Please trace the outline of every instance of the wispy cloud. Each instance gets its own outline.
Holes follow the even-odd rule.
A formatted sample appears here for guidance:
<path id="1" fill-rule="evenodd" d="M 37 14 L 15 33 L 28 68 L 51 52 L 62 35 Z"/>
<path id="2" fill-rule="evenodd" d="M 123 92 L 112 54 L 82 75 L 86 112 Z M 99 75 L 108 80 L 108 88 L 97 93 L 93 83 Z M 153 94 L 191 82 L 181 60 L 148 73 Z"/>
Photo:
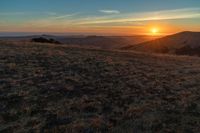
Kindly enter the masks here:
<path id="1" fill-rule="evenodd" d="M 0 16 L 18 16 L 29 15 L 33 16 L 34 14 L 35 16 L 38 15 L 36 16 L 41 15 L 44 17 L 44 16 L 48 17 L 52 19 L 62 19 L 75 16 L 81 13 L 64 14 L 62 14 L 54 12 L 39 12 L 35 11 L 37 12 L 0 12 Z"/>
<path id="2" fill-rule="evenodd" d="M 121 12 L 117 10 L 99 10 L 99 12 L 107 14 L 119 14 Z"/>
<path id="3" fill-rule="evenodd" d="M 73 14 L 68 14 L 62 15 L 51 17 L 51 19 L 65 19 L 66 18 L 75 16 L 81 14 L 79 13 L 71 13 Z"/>
<path id="4" fill-rule="evenodd" d="M 4 23 L 2 18 L 0 21 L 0 28 L 2 31 L 2 28 L 7 29 L 11 29 L 15 27 L 23 29 L 40 30 L 45 29 L 43 30 L 62 31 L 69 30 L 73 31 L 77 29 L 78 30 L 99 29 L 104 29 L 115 28 L 120 29 L 125 28 L 130 26 L 136 28 L 142 28 L 147 23 L 145 22 L 154 21 L 163 21 L 185 19 L 187 20 L 195 18 L 200 18 L 200 8 L 182 8 L 184 9 L 166 10 L 148 12 L 144 12 L 124 13 L 117 13 L 117 10 L 114 14 L 110 9 L 109 13 L 108 12 L 103 14 L 92 14 L 94 15 L 83 13 L 69 13 L 63 14 L 51 12 L 43 12 L 41 16 L 37 18 L 29 19 L 25 21 L 19 23 L 15 23 L 15 21 L 9 22 L 12 24 L 9 24 L 5 18 L 5 22 Z M 23 12 L 17 12 L 13 13 L 9 12 L 5 13 L 1 12 L 0 15 L 20 15 L 24 14 Z M 30 14 L 26 12 L 25 15 Z M 107 15 L 107 13 L 110 14 L 111 15 Z M 38 14 L 37 12 L 36 15 Z"/>
<path id="5" fill-rule="evenodd" d="M 170 20 L 177 19 L 196 18 L 200 17 L 200 8 L 184 8 L 184 9 L 166 10 L 160 11 L 148 12 L 132 13 L 128 13 L 116 15 L 110 16 L 112 17 L 108 16 L 107 18 L 99 19 L 91 19 L 87 21 L 83 21 L 78 24 L 81 24 L 86 25 L 93 24 L 97 24 L 114 23 L 127 23 L 134 22 L 145 21 L 162 20 Z"/>
<path id="6" fill-rule="evenodd" d="M 183 19 L 188 18 L 186 19 L 195 18 L 200 18 L 200 8 L 183 8 L 185 9 L 167 10 L 158 11 L 150 12 L 128 13 L 124 13 L 108 15 L 92 16 L 83 15 L 79 15 L 79 13 L 75 13 L 62 15 L 57 15 L 60 13 L 56 13 L 56 15 L 49 16 L 45 18 L 35 20 L 31 20 L 25 24 L 29 26 L 30 27 L 36 27 L 40 29 L 44 28 L 49 29 L 55 28 L 53 29 L 55 30 L 62 30 L 71 28 L 72 30 L 75 29 L 81 29 L 100 28 L 104 28 L 109 27 L 107 28 L 115 27 L 120 28 L 124 27 L 129 26 L 136 28 L 142 28 L 146 22 L 155 20 L 156 21 L 168 20 L 179 19 Z"/>

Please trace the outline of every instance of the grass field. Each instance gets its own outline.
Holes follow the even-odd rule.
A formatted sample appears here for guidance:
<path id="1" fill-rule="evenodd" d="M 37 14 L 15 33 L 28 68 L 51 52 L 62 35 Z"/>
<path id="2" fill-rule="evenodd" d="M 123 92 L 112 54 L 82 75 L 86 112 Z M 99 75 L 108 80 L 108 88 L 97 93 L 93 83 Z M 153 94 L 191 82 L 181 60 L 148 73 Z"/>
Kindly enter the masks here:
<path id="1" fill-rule="evenodd" d="M 88 133 L 99 132 L 127 133 L 153 133 L 157 132 L 198 133 L 200 129 L 200 58 L 196 57 L 145 54 L 133 52 L 107 51 L 65 46 L 63 45 L 25 43 L 23 44 L 17 43 L 1 42 L 0 47 L 0 132 L 10 133 L 35 132 L 54 132 L 58 133 L 67 132 L 79 132 Z"/>

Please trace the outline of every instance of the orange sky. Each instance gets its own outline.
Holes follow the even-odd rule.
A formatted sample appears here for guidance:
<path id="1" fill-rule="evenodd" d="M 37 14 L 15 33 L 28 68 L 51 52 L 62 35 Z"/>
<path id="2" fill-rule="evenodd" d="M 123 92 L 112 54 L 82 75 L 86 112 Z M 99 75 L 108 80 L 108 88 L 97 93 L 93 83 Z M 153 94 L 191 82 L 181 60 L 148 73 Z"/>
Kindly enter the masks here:
<path id="1" fill-rule="evenodd" d="M 122 2 L 114 2 L 103 1 L 96 4 L 97 1 L 88 4 L 87 7 L 80 5 L 80 8 L 76 8 L 76 2 L 72 1 L 67 2 L 63 0 L 61 3 L 57 3 L 49 2 L 49 5 L 43 1 L 43 2 L 37 0 L 29 2 L 24 0 L 24 3 L 14 3 L 3 0 L 4 2 L 0 1 L 0 32 L 51 32 L 80 34 L 113 35 L 162 35 L 171 34 L 183 31 L 200 31 L 200 5 L 198 6 L 200 3 L 193 0 L 189 2 L 178 0 L 172 0 L 177 3 L 172 9 L 172 4 L 169 2 L 162 2 L 160 1 L 147 3 L 143 0 L 141 2 L 128 0 L 129 4 Z M 109 2 L 112 8 L 105 7 Z M 156 29 L 157 33 L 152 33 L 152 29 Z M 123 8 L 120 6 L 124 3 L 125 4 Z M 69 6 L 66 10 L 64 5 Z M 154 5 L 159 4 L 159 7 Z M 37 4 L 41 2 L 40 6 Z M 53 5 L 58 4 L 57 7 Z M 52 9 L 53 6 L 56 9 Z M 70 6 L 68 5 L 73 4 Z M 70 8 L 71 10 L 67 9 Z"/>

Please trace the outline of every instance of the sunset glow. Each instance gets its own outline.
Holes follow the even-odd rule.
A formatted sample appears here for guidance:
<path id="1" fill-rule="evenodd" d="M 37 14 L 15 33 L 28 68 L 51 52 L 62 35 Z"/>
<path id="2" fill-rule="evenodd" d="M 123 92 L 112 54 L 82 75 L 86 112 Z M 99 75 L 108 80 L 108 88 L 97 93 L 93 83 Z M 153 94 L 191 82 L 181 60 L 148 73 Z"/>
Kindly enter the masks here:
<path id="1" fill-rule="evenodd" d="M 158 34 L 159 33 L 159 29 L 155 27 L 151 29 L 151 33 L 154 35 Z"/>
<path id="2" fill-rule="evenodd" d="M 80 0 L 75 0 L 71 1 L 61 0 L 58 2 L 54 1 L 50 1 L 32 0 L 33 1 L 21 0 L 20 2 L 17 0 L 7 1 L 9 0 L 2 0 L 0 3 L 0 32 L 57 32 L 62 33 L 81 34 L 85 34 L 118 35 L 146 34 L 170 34 L 182 31 L 186 31 L 190 30 L 195 31 L 200 31 L 200 0 L 189 0 L 185 1 L 179 0 L 160 1 L 155 0 L 155 1 L 148 2 L 144 0 L 139 1 L 135 0 L 119 1 L 112 0 L 108 1 L 104 0 L 100 1 L 99 0 L 87 1 L 83 4 L 80 4 Z M 159 27 L 149 28 L 151 24 L 165 25 L 164 30 L 162 26 L 162 32 Z M 175 3 L 172 7 L 170 3 Z"/>

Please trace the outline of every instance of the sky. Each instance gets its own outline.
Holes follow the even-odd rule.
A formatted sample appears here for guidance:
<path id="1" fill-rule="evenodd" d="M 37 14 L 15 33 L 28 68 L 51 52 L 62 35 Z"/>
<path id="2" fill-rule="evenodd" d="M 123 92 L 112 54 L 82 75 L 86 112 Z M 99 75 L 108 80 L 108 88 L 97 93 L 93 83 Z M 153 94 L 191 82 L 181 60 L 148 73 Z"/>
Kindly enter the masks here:
<path id="1" fill-rule="evenodd" d="M 0 0 L 0 33 L 11 32 L 27 32 L 56 33 L 86 34 L 116 35 L 127 35 L 150 34 L 170 34 L 182 31 L 200 31 L 200 0 Z"/>

